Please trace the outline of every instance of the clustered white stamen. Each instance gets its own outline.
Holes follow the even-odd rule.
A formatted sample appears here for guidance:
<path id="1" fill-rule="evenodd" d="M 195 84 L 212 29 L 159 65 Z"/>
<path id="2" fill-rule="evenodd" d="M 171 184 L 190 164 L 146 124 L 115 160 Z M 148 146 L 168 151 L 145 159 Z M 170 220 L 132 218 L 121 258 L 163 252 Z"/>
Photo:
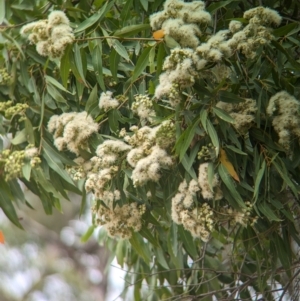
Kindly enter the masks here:
<path id="1" fill-rule="evenodd" d="M 135 186 L 143 185 L 149 181 L 157 182 L 161 176 L 160 172 L 162 168 L 168 168 L 174 163 L 167 150 L 170 144 L 174 142 L 173 137 L 175 137 L 175 129 L 174 124 L 169 121 L 164 121 L 161 125 L 154 128 L 152 128 L 145 126 L 139 129 L 131 129 L 135 132 L 131 137 L 127 135 L 124 139 L 133 147 L 127 155 L 127 162 L 134 168 L 132 174 L 132 179 Z"/>
<path id="2" fill-rule="evenodd" d="M 280 91 L 270 98 L 269 103 L 267 109 L 267 114 L 273 118 L 272 124 L 279 137 L 278 143 L 281 144 L 288 152 L 290 149 L 290 142 L 293 135 L 297 137 L 300 142 L 300 124 L 299 113 L 300 105 L 298 100 L 294 97 L 285 91 Z"/>
<path id="3" fill-rule="evenodd" d="M 248 131 L 253 125 L 255 119 L 255 115 L 257 111 L 257 105 L 255 100 L 251 99 L 245 99 L 245 101 L 235 104 L 231 103 L 221 102 L 221 101 L 216 104 L 217 107 L 229 113 L 229 114 L 235 121 L 236 122 L 232 124 L 235 129 L 236 129 L 238 133 L 243 134 L 247 133 Z"/>
<path id="4" fill-rule="evenodd" d="M 119 191 L 110 192 L 110 188 L 111 189 L 109 184 L 116 174 L 119 169 L 119 165 L 125 157 L 131 147 L 122 141 L 114 140 L 107 140 L 99 145 L 96 151 L 96 155 L 91 160 L 92 164 L 92 170 L 88 173 L 87 178 L 85 185 L 86 192 L 92 191 L 95 197 L 105 202 L 111 202 L 119 199 L 120 195 Z"/>
<path id="5" fill-rule="evenodd" d="M 98 225 L 102 225 L 107 229 L 108 235 L 114 238 L 128 239 L 132 236 L 132 232 L 136 232 L 140 230 L 142 226 L 141 217 L 144 213 L 146 209 L 145 205 L 139 205 L 136 203 L 130 203 L 122 206 L 116 205 L 114 209 L 112 205 L 106 207 L 106 206 L 101 205 L 98 209 L 94 206 L 93 210 L 96 215 L 96 222 Z"/>
<path id="6" fill-rule="evenodd" d="M 162 29 L 166 35 L 170 36 L 174 39 L 183 47 L 189 47 L 193 48 L 197 47 L 200 43 L 198 38 L 202 35 L 199 25 L 208 25 L 211 21 L 211 15 L 204 10 L 205 4 L 201 1 L 196 1 L 188 3 L 183 1 L 177 0 L 167 0 L 164 5 L 164 9 L 150 16 L 150 24 L 153 30 L 158 30 Z"/>
<path id="7" fill-rule="evenodd" d="M 53 11 L 49 14 L 48 19 L 30 23 L 22 27 L 21 32 L 22 35 L 28 35 L 28 39 L 31 43 L 36 44 L 36 49 L 39 54 L 43 56 L 48 56 L 52 58 L 58 58 L 62 56 L 67 45 L 72 44 L 75 38 L 71 28 L 67 17 L 64 12 L 60 11 Z"/>
<path id="8" fill-rule="evenodd" d="M 106 91 L 108 92 L 102 92 L 99 101 L 99 108 L 104 110 L 105 112 L 111 109 L 117 108 L 119 105 L 120 104 L 118 100 L 112 97 L 112 94 L 114 94 L 110 91 Z"/>
<path id="9" fill-rule="evenodd" d="M 203 13 L 209 17 L 203 18 L 204 22 L 210 21 L 210 17 L 208 13 L 203 11 L 203 3 L 198 1 L 187 3 L 177 0 L 170 0 L 165 3 L 164 10 L 155 14 L 150 17 L 150 24 L 154 30 L 162 28 L 167 34 L 173 37 L 180 45 L 184 49 L 178 48 L 172 49 L 170 55 L 166 59 L 163 68 L 165 72 L 160 75 L 159 84 L 156 88 L 155 93 L 156 98 L 161 99 L 164 95 L 169 98 L 170 105 L 174 107 L 180 102 L 179 93 L 180 89 L 192 86 L 200 75 L 199 71 L 205 68 L 208 62 L 219 63 L 223 57 L 228 58 L 237 50 L 241 51 L 247 58 L 254 58 L 259 47 L 270 42 L 273 38 L 271 30 L 268 26 L 273 25 L 277 26 L 281 23 L 281 18 L 276 11 L 267 8 L 259 7 L 245 12 L 244 18 L 249 20 L 249 24 L 243 28 L 243 23 L 234 20 L 229 23 L 229 30 L 222 30 L 213 35 L 204 43 L 200 44 L 197 35 L 201 34 L 199 26 L 200 20 L 196 21 L 196 14 L 200 19 Z M 201 13 L 196 10 L 188 12 L 184 10 L 188 5 L 198 7 Z M 181 38 L 181 32 L 188 30 L 185 28 L 189 28 L 189 33 L 185 33 L 185 39 Z"/>
<path id="10" fill-rule="evenodd" d="M 54 140 L 54 144 L 59 151 L 66 149 L 78 155 L 80 154 L 80 149 L 88 149 L 88 145 L 87 141 L 90 136 L 98 131 L 98 125 L 85 111 L 78 113 L 74 112 L 68 113 L 64 113 L 60 115 L 53 115 L 50 119 L 48 123 L 48 129 L 50 133 L 53 133 Z"/>
<path id="11" fill-rule="evenodd" d="M 200 188 L 196 180 L 190 180 L 189 186 L 185 180 L 179 185 L 178 192 L 172 200 L 172 220 L 177 224 L 182 224 L 184 228 L 190 232 L 195 237 L 199 238 L 205 242 L 208 242 L 210 234 L 213 229 L 214 220 L 213 218 L 214 214 L 212 210 L 209 205 L 205 203 L 198 207 L 196 200 L 196 194 L 200 189 Z"/>
<path id="12" fill-rule="evenodd" d="M 214 174 L 211 185 L 212 187 L 212 191 L 209 184 L 208 169 L 208 167 L 209 163 L 201 163 L 199 167 L 198 181 L 199 185 L 201 188 L 201 193 L 203 198 L 209 200 L 213 199 L 215 200 L 219 200 L 223 198 L 223 194 L 219 184 L 218 174 Z"/>
<path id="13" fill-rule="evenodd" d="M 133 112 L 137 114 L 139 117 L 143 125 L 147 120 L 148 121 L 151 123 L 152 123 L 155 116 L 156 116 L 153 106 L 153 102 L 148 95 L 144 95 L 138 94 L 139 95 L 135 95 L 135 100 L 133 103 L 131 108 Z"/>

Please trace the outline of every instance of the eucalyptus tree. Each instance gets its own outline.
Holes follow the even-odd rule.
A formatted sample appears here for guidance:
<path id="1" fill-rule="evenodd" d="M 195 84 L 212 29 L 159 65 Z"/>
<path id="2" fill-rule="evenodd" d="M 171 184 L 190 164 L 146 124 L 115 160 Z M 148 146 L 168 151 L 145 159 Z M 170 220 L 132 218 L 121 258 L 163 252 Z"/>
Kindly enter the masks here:
<path id="1" fill-rule="evenodd" d="M 127 272 L 124 298 L 129 287 L 133 286 L 134 300 L 251 300 L 262 297 L 266 300 L 296 298 L 299 269 L 298 251 L 299 235 L 299 120 L 299 4 L 293 1 L 251 1 L 241 0 L 184 2 L 179 0 L 75 1 L 54 0 L 50 2 L 17 0 L 10 3 L 1 1 L 1 79 L 0 102 L 2 138 L 9 139 L 9 146 L 1 152 L 0 207 L 15 225 L 22 227 L 14 208 L 20 202 L 30 205 L 22 193 L 21 182 L 41 199 L 45 212 L 51 215 L 53 207 L 60 209 L 71 191 L 82 196 L 82 211 L 88 194 L 95 200 L 91 210 L 93 225 L 82 239 L 87 240 L 95 228 L 101 226 L 99 242 L 107 245 Z"/>

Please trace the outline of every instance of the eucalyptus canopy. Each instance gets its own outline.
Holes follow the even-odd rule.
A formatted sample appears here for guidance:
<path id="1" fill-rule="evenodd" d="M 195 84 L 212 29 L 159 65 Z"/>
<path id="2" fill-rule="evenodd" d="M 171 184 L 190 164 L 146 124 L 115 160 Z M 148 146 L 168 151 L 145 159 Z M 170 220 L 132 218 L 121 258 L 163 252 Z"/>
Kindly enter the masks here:
<path id="1" fill-rule="evenodd" d="M 16 0 L 9 3 L 2 0 L 0 4 L 1 35 L 0 118 L 2 145 L 0 172 L 0 206 L 10 220 L 18 227 L 22 227 L 14 208 L 21 202 L 31 205 L 23 195 L 21 183 L 40 198 L 46 213 L 51 215 L 53 208 L 60 210 L 61 204 L 69 199 L 68 191 L 82 195 L 81 210 L 85 208 L 87 194 L 94 198 L 92 212 L 94 224 L 82 239 L 86 240 L 100 224 L 99 242 L 107 246 L 127 272 L 124 297 L 129 286 L 134 286 L 134 300 L 253 300 L 262 296 L 267 300 L 283 299 L 289 292 L 289 298 L 296 298 L 299 269 L 298 247 L 299 241 L 299 172 L 300 152 L 299 79 L 300 73 L 299 50 L 299 4 L 293 1 L 251 1 L 241 0 L 184 2 L 179 0 L 75 1 L 62 0 L 44 1 Z"/>

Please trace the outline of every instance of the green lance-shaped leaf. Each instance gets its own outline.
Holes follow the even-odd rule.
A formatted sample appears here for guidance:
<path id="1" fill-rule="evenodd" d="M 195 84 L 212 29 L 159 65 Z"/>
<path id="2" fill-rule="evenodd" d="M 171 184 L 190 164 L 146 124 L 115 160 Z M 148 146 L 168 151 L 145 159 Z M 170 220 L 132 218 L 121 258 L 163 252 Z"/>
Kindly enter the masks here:
<path id="1" fill-rule="evenodd" d="M 150 251 L 149 247 L 143 240 L 143 239 L 139 233 L 133 232 L 131 237 L 129 240 L 133 248 L 137 253 L 138 255 L 142 257 L 146 264 L 149 264 L 151 255 L 150 256 Z"/>
<path id="2" fill-rule="evenodd" d="M 60 61 L 60 74 L 62 82 L 64 87 L 67 87 L 69 75 L 71 67 L 69 55 L 72 50 L 71 49 L 71 45 L 68 45 Z"/>
<path id="3" fill-rule="evenodd" d="M 268 204 L 264 201 L 258 204 L 257 203 L 257 207 L 261 213 L 265 216 L 271 221 L 282 221 L 274 212 Z"/>
<path id="4" fill-rule="evenodd" d="M 72 94 L 71 92 L 67 90 L 64 86 L 55 79 L 54 78 L 47 75 L 44 76 L 44 77 L 46 81 L 47 84 L 52 84 L 52 85 L 57 87 L 59 89 L 67 93 Z"/>
<path id="5" fill-rule="evenodd" d="M 272 32 L 273 35 L 277 37 L 279 37 L 288 36 L 293 34 L 299 31 L 299 23 L 295 23 L 290 23 L 274 30 Z"/>
<path id="6" fill-rule="evenodd" d="M 255 183 L 253 197 L 255 203 L 257 199 L 259 194 L 259 190 L 260 184 L 265 172 L 266 166 L 265 160 L 263 160 L 260 170 L 259 170 L 255 180 Z"/>
<path id="7" fill-rule="evenodd" d="M 237 96 L 236 94 L 222 90 L 218 93 L 220 99 L 222 102 L 233 103 L 239 103 L 244 101 L 244 99 Z"/>
<path id="8" fill-rule="evenodd" d="M 207 11 L 211 14 L 212 14 L 218 10 L 219 9 L 226 6 L 231 3 L 235 1 L 239 1 L 237 0 L 228 0 L 226 1 L 218 1 L 214 3 L 213 3 L 207 7 Z"/>
<path id="9" fill-rule="evenodd" d="M 142 53 L 139 57 L 134 70 L 133 73 L 131 80 L 133 82 L 136 80 L 145 69 L 147 66 L 149 62 L 149 58 L 150 52 L 152 48 L 153 47 L 147 47 Z"/>
<path id="10" fill-rule="evenodd" d="M 81 238 L 81 242 L 87 242 L 88 240 L 92 235 L 94 231 L 95 227 L 93 224 L 92 226 L 90 226 L 86 232 L 85 232 Z"/>
<path id="11" fill-rule="evenodd" d="M 82 56 L 80 49 L 77 43 L 76 45 L 75 43 L 74 48 L 74 52 L 75 66 L 76 66 L 82 81 L 86 84 L 85 79 L 85 75 L 83 63 Z"/>
<path id="12" fill-rule="evenodd" d="M 118 30 L 114 33 L 114 36 L 125 37 L 131 36 L 136 34 L 144 30 L 150 29 L 150 25 L 148 24 L 139 24 L 135 25 L 132 25 L 123 27 L 122 29 Z"/>
<path id="13" fill-rule="evenodd" d="M 198 256 L 198 254 L 195 243 L 192 236 L 189 232 L 184 229 L 182 225 L 178 225 L 178 233 L 185 249 L 191 258 L 196 259 Z"/>
<path id="14" fill-rule="evenodd" d="M 112 75 L 113 78 L 116 82 L 117 80 L 117 74 L 119 62 L 120 60 L 120 56 L 118 52 L 114 49 L 113 49 L 110 54 L 109 60 L 110 64 L 110 68 Z"/>
<path id="15" fill-rule="evenodd" d="M 220 148 L 218 136 L 216 131 L 213 125 L 209 119 L 207 119 L 207 131 L 210 138 L 212 142 L 212 143 L 215 147 L 216 156 L 220 155 L 219 154 Z"/>
<path id="16" fill-rule="evenodd" d="M 93 66 L 97 81 L 103 91 L 107 91 L 106 90 L 103 78 L 103 73 L 102 54 L 102 46 L 101 42 L 98 42 L 97 46 L 93 49 L 92 56 L 92 60 Z"/>
<path id="17" fill-rule="evenodd" d="M 230 123 L 235 123 L 234 117 L 233 119 L 228 113 L 221 109 L 216 107 L 213 107 L 213 110 L 216 115 L 223 120 Z"/>
<path id="18" fill-rule="evenodd" d="M 100 22 L 101 20 L 106 14 L 114 4 L 114 1 L 112 0 L 108 1 L 105 2 L 105 3 L 99 11 L 91 16 L 91 17 L 87 19 L 80 24 L 79 25 L 74 32 L 74 33 L 78 33 L 87 29 L 94 25 L 96 22 Z"/>
<path id="19" fill-rule="evenodd" d="M 219 174 L 221 179 L 228 189 L 230 193 L 234 199 L 241 207 L 246 208 L 246 207 L 242 198 L 236 189 L 234 181 L 233 181 L 231 176 L 228 172 L 226 168 L 221 164 L 219 164 L 218 171 Z M 235 205 L 233 204 L 232 204 L 233 206 Z"/>
<path id="20" fill-rule="evenodd" d="M 11 197 L 10 188 L 4 180 L 3 178 L 1 179 L 0 180 L 0 207 L 3 211 L 10 221 L 18 227 L 22 229 L 23 228 L 19 221 L 17 214 L 14 207 L 12 203 Z"/>
<path id="21" fill-rule="evenodd" d="M 92 90 L 86 103 L 85 107 L 85 111 L 89 113 L 90 115 L 91 111 L 95 108 L 96 105 L 98 108 L 99 101 L 98 94 L 97 83 Z"/>
<path id="22" fill-rule="evenodd" d="M 130 61 L 129 56 L 124 46 L 117 40 L 113 40 L 112 42 L 112 46 L 120 56 L 124 58 L 126 61 Z"/>

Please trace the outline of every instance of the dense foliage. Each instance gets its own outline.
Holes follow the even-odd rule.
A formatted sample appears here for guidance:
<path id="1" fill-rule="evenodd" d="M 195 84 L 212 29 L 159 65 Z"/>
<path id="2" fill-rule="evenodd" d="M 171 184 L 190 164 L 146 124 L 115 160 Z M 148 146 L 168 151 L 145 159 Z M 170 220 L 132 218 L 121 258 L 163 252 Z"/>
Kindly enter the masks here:
<path id="1" fill-rule="evenodd" d="M 81 211 L 85 208 L 87 194 L 94 197 L 92 212 L 94 224 L 82 239 L 87 240 L 95 228 L 102 224 L 98 242 L 106 245 L 127 271 L 124 299 L 129 286 L 134 286 L 134 300 L 238 300 L 251 300 L 262 296 L 268 301 L 296 291 L 299 263 L 297 255 L 299 236 L 300 147 L 299 84 L 300 71 L 299 52 L 299 5 L 293 1 L 254 1 L 238 0 L 194 2 L 152 0 L 77 1 L 61 0 L 44 1 L 18 0 L 7 2 L 0 0 L 0 48 L 0 130 L 2 135 L 0 161 L 0 207 L 15 225 L 22 227 L 15 210 L 19 202 L 30 204 L 23 194 L 23 185 L 39 197 L 47 214 L 69 199 L 68 191 L 82 195 Z"/>

